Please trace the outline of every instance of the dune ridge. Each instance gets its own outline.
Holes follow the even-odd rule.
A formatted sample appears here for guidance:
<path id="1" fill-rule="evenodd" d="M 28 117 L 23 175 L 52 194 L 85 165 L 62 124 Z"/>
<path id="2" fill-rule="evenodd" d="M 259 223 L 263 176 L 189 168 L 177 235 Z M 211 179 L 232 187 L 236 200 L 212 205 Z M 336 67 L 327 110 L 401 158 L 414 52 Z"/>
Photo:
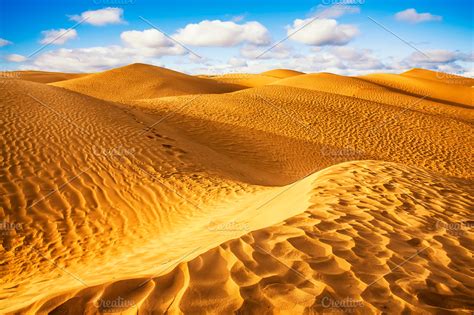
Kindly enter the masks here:
<path id="1" fill-rule="evenodd" d="M 132 100 L 168 96 L 190 94 L 213 93 L 225 93 L 241 89 L 241 86 L 234 84 L 221 83 L 217 81 L 188 75 L 168 69 L 149 65 L 136 63 L 126 66 L 83 77 L 51 84 L 88 95 L 107 100 L 124 102 Z"/>
<path id="2" fill-rule="evenodd" d="M 279 79 L 291 77 L 300 75 L 304 74 L 303 72 L 287 69 L 275 69 L 261 73 L 261 75 L 269 76 L 279 78 Z"/>
<path id="3" fill-rule="evenodd" d="M 468 151 L 473 148 L 472 124 L 457 112 L 445 110 L 441 104 L 437 115 L 426 112 L 411 103 L 405 107 L 370 101 L 342 95 L 285 86 L 272 85 L 219 95 L 203 95 L 195 99 L 189 96 L 161 99 L 150 99 L 132 103 L 140 110 L 146 110 L 152 113 L 175 113 L 167 120 L 177 128 L 185 121 L 183 132 L 196 141 L 202 143 L 260 170 L 266 169 L 277 184 L 285 184 L 306 175 L 317 167 L 323 168 L 342 161 L 362 159 L 378 159 L 422 167 L 451 176 L 472 177 L 472 156 Z M 217 132 L 211 137 L 207 136 L 210 128 L 227 131 L 225 133 Z M 190 106 L 180 110 L 179 104 L 190 102 Z M 254 156 L 249 156 L 248 152 L 254 152 Z M 448 111 L 453 117 L 443 113 Z M 368 135 L 372 141 L 365 140 Z"/>
<path id="4" fill-rule="evenodd" d="M 8 72 L 2 72 L 1 77 L 8 78 L 12 78 L 41 83 L 51 83 L 83 77 L 89 75 L 86 73 L 65 73 L 59 72 L 37 71 L 10 71 Z"/>
<path id="5" fill-rule="evenodd" d="M 368 75 L 362 76 L 360 78 L 376 84 L 380 84 L 390 88 L 421 97 L 425 97 L 437 101 L 443 101 L 450 102 L 454 104 L 461 104 L 466 106 L 471 109 L 474 106 L 473 101 L 474 92 L 471 86 L 452 84 L 448 81 L 439 79 L 427 79 L 423 76 L 415 76 L 391 74 L 372 74 Z"/>
<path id="6" fill-rule="evenodd" d="M 474 86 L 474 79 L 454 74 L 435 71 L 431 71 L 423 69 L 418 68 L 414 68 L 401 74 L 403 76 L 415 77 L 420 78 L 437 81 L 438 82 L 440 81 L 449 84 L 453 84 L 464 85 L 470 87 Z"/>
<path id="7" fill-rule="evenodd" d="M 100 310 L 104 312 L 153 312 L 174 314 L 187 313 L 305 313 L 347 312 L 359 314 L 396 313 L 406 312 L 427 313 L 441 311 L 468 314 L 474 307 L 471 299 L 474 289 L 470 284 L 473 274 L 463 267 L 474 262 L 470 253 L 474 237 L 471 223 L 465 221 L 469 214 L 466 208 L 474 203 L 472 181 L 463 181 L 392 163 L 376 161 L 361 161 L 341 163 L 321 171 L 313 181 L 311 189 L 311 205 L 302 213 L 270 227 L 254 231 L 226 242 L 186 262 L 182 262 L 168 273 L 156 277 L 130 279 L 66 293 L 52 299 L 40 301 L 29 307 L 28 311 L 59 313 L 71 309 L 86 314 Z M 371 267 L 365 262 L 369 259 L 372 263 Z"/>

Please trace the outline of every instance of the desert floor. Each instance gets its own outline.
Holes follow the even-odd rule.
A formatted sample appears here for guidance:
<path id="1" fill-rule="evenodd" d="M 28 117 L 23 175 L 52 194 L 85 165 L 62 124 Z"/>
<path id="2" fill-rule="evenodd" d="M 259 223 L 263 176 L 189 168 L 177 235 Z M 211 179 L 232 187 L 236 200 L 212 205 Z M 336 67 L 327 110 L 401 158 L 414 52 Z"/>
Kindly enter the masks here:
<path id="1" fill-rule="evenodd" d="M 309 74 L 280 69 L 258 74 L 230 74 L 214 76 L 193 76 L 149 65 L 134 64 L 104 72 L 81 75 L 32 71 L 15 72 L 0 78 L 1 164 L 0 191 L 0 313 L 41 314 L 184 314 L 308 314 L 331 313 L 372 314 L 471 314 L 474 310 L 474 141 L 473 80 L 417 68 L 401 74 L 376 74 L 354 77 L 323 73 Z"/>

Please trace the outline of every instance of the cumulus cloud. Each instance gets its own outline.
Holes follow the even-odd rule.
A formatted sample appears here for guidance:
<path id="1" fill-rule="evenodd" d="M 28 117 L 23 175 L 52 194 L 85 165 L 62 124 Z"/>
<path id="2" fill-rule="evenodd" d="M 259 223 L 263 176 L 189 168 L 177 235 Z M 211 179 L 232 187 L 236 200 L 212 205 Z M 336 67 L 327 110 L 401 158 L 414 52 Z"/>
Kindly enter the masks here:
<path id="1" fill-rule="evenodd" d="M 416 64 L 431 64 L 446 63 L 450 63 L 458 61 L 473 61 L 472 53 L 470 54 L 463 53 L 459 51 L 454 51 L 438 49 L 439 50 L 430 50 L 423 52 L 417 52 L 419 51 L 413 53 L 405 59 L 406 62 Z"/>
<path id="2" fill-rule="evenodd" d="M 298 19 L 294 20 L 293 25 L 287 28 L 287 35 L 292 37 L 290 39 L 309 45 L 319 46 L 330 45 L 345 45 L 360 33 L 356 26 L 348 24 L 339 24 L 335 19 L 315 19 L 309 18 L 307 19 Z"/>
<path id="3" fill-rule="evenodd" d="M 12 44 L 12 42 L 2 38 L 0 38 L 0 47 L 1 47 Z"/>
<path id="4" fill-rule="evenodd" d="M 333 47 L 329 50 L 334 56 L 340 60 L 345 63 L 343 68 L 351 68 L 359 70 L 377 70 L 387 68 L 387 66 L 373 54 L 373 51 L 369 49 L 360 49 L 352 47 Z"/>
<path id="5" fill-rule="evenodd" d="M 238 58 L 233 57 L 229 59 L 228 62 L 229 65 L 235 67 L 246 67 L 248 66 L 246 60 L 239 58 Z"/>
<path id="6" fill-rule="evenodd" d="M 195 24 L 188 24 L 183 28 L 179 29 L 173 37 L 178 41 L 186 45 L 201 46 L 228 47 L 237 45 L 245 42 L 256 45 L 267 45 L 270 41 L 270 36 L 268 31 L 263 25 L 258 22 L 253 21 L 242 24 L 238 24 L 232 21 L 211 20 L 205 20 Z"/>
<path id="7" fill-rule="evenodd" d="M 433 15 L 430 13 L 419 13 L 413 8 L 412 8 L 396 13 L 395 16 L 396 20 L 401 21 L 412 23 L 418 23 L 432 21 L 441 21 L 442 17 L 441 16 Z"/>
<path id="8" fill-rule="evenodd" d="M 280 44 L 271 48 L 272 49 L 268 50 L 260 46 L 248 44 L 243 46 L 240 50 L 240 55 L 245 58 L 253 59 L 257 58 L 262 59 L 281 59 L 288 58 L 291 54 L 291 48 L 283 44 Z"/>
<path id="9" fill-rule="evenodd" d="M 77 37 L 77 33 L 75 29 L 69 29 L 69 30 L 61 28 L 62 29 L 54 30 L 56 29 L 42 31 L 41 34 L 42 32 L 43 37 L 40 42 L 42 44 L 47 44 L 62 45 L 68 41 Z"/>
<path id="10" fill-rule="evenodd" d="M 6 60 L 10 61 L 11 62 L 22 62 L 27 60 L 27 58 L 25 56 L 17 54 L 11 54 L 7 56 L 6 55 Z"/>
<path id="11" fill-rule="evenodd" d="M 137 62 L 150 63 L 155 63 L 155 59 L 167 55 L 182 55 L 186 53 L 185 49 L 171 41 L 158 31 L 154 29 L 147 29 L 149 30 L 139 31 L 134 30 L 121 33 L 121 39 L 125 45 L 118 45 L 91 47 L 87 48 L 61 49 L 47 52 L 40 55 L 23 68 L 38 69 L 53 71 L 80 72 L 94 72 L 121 66 L 128 64 Z"/>
<path id="12" fill-rule="evenodd" d="M 137 31 L 135 30 L 122 32 L 120 36 L 126 46 L 134 48 L 140 51 L 142 55 L 149 56 L 178 55 L 184 54 L 185 50 L 182 46 L 178 45 L 156 29 L 149 29 L 142 31 Z"/>
<path id="13" fill-rule="evenodd" d="M 67 49 L 63 48 L 56 50 L 44 53 L 38 56 L 27 68 L 51 71 L 80 72 L 94 72 L 124 65 L 130 63 L 144 61 L 143 57 L 139 57 L 134 49 L 129 49 L 119 46 L 108 46 L 104 47 L 96 47 L 72 49 Z"/>
<path id="14" fill-rule="evenodd" d="M 226 62 L 215 60 L 205 65 L 199 63 L 189 72 L 203 74 L 244 73 L 258 73 L 277 68 L 283 68 L 292 69 L 308 73 L 321 72 L 329 72 L 344 75 L 362 75 L 377 72 L 401 73 L 415 67 L 420 67 L 433 70 L 452 73 L 459 75 L 472 76 L 473 72 L 468 63 L 474 58 L 472 53 L 439 50 L 433 56 L 435 63 L 432 59 L 431 63 L 424 62 L 425 58 L 414 53 L 404 57 L 394 57 L 380 58 L 373 50 L 346 46 L 331 46 L 329 47 L 312 47 L 305 52 L 291 54 L 287 58 L 277 59 L 249 59 L 245 60 L 238 57 L 232 58 Z M 428 55 L 435 51 L 427 51 Z"/>
<path id="15" fill-rule="evenodd" d="M 69 16 L 70 20 L 79 22 L 84 20 L 84 23 L 90 24 L 96 26 L 100 26 L 108 24 L 118 24 L 124 22 L 123 17 L 123 9 L 119 8 L 107 7 L 107 8 L 96 10 L 91 10 L 83 12 L 79 15 L 75 15 Z"/>

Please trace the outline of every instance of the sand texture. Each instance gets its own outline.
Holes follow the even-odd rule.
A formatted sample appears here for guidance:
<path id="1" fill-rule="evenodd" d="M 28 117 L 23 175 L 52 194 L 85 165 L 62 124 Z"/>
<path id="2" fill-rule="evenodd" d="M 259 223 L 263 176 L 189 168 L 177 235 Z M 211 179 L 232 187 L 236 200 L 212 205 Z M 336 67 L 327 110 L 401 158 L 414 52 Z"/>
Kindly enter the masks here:
<path id="1" fill-rule="evenodd" d="M 30 81 L 42 83 L 51 83 L 83 77 L 89 74 L 65 73 L 57 72 L 35 71 L 12 71 L 10 72 L 2 72 L 1 77 L 8 78 L 12 78 Z"/>
<path id="2" fill-rule="evenodd" d="M 474 310 L 474 200 L 472 80 L 419 69 L 399 74 L 376 74 L 350 78 L 328 73 L 306 74 L 281 68 L 260 74 L 230 74 L 215 76 L 193 76 L 149 65 L 137 64 L 69 79 L 68 74 L 42 73 L 39 77 L 0 77 L 1 164 L 0 181 L 0 314 L 318 314 L 322 313 L 389 314 L 471 314 Z"/>

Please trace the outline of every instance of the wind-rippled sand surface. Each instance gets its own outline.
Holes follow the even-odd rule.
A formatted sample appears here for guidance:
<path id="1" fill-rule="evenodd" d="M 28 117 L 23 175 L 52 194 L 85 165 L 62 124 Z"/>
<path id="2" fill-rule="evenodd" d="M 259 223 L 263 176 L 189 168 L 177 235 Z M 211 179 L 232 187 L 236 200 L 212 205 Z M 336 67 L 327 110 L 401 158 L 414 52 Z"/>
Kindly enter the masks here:
<path id="1" fill-rule="evenodd" d="M 419 68 L 400 75 L 339 76 L 331 74 L 306 74 L 280 69 L 257 75 L 237 74 L 208 77 L 195 77 L 147 65 L 138 64 L 50 84 L 43 84 L 69 75 L 51 74 L 51 81 L 42 73 L 39 83 L 3 77 L 0 82 L 2 151 L 0 181 L 0 279 L 0 313 L 93 314 L 97 313 L 152 314 L 315 314 L 323 312 L 344 313 L 471 313 L 474 309 L 473 244 L 474 239 L 472 79 L 448 77 Z"/>

